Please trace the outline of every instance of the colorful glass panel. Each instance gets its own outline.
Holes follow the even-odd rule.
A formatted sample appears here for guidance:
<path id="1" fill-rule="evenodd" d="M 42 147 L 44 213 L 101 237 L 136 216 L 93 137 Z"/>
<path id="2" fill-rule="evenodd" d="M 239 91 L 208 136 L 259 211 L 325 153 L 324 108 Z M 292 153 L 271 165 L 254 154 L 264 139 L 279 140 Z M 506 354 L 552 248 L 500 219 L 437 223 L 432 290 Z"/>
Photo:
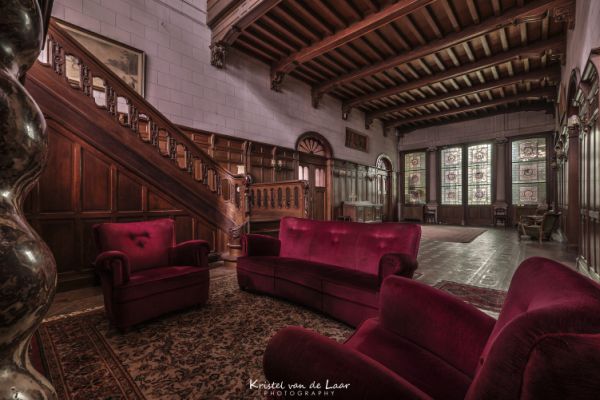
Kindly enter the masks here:
<path id="1" fill-rule="evenodd" d="M 441 150 L 441 174 L 442 178 L 441 183 L 441 189 L 442 195 L 441 202 L 445 205 L 458 205 L 462 204 L 462 147 L 454 147 Z"/>
<path id="2" fill-rule="evenodd" d="M 472 145 L 468 147 L 468 200 L 468 205 L 487 205 L 491 204 L 491 163 L 492 157 L 491 155 L 492 147 L 490 143 L 484 144 Z"/>
<path id="3" fill-rule="evenodd" d="M 413 205 L 425 204 L 426 200 L 426 153 L 424 152 L 405 153 L 405 203 Z"/>
<path id="4" fill-rule="evenodd" d="M 546 169 L 547 161 L 547 146 L 545 138 L 531 138 L 512 142 L 512 203 L 516 205 L 535 205 L 546 202 L 546 185 L 547 173 Z"/>

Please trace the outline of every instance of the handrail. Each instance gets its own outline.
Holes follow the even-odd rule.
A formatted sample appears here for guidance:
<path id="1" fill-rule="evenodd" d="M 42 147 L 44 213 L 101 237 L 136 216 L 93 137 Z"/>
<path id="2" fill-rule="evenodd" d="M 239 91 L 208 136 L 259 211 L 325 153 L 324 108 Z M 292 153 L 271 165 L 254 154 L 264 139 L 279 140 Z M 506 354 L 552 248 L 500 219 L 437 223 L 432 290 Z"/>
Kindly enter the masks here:
<path id="1" fill-rule="evenodd" d="M 303 180 L 293 180 L 268 183 L 260 183 L 252 184 L 249 189 L 249 197 L 250 221 L 273 220 L 278 219 L 284 216 L 293 216 L 303 218 L 309 218 L 308 182 Z"/>
<path id="2" fill-rule="evenodd" d="M 244 176 L 235 175 L 220 165 L 198 146 L 180 129 L 80 44 L 59 25 L 56 20 L 52 19 L 49 27 L 47 47 L 48 54 L 46 62 L 39 60 L 42 65 L 49 67 L 72 87 L 91 99 L 98 108 L 104 109 L 118 123 L 136 133 L 141 141 L 153 146 L 164 156 L 178 167 L 181 171 L 190 175 L 220 201 L 233 204 L 236 210 L 235 215 L 228 215 L 237 225 L 243 224 L 245 204 L 242 198 L 245 182 Z M 80 75 L 76 83 L 68 79 L 66 74 L 67 56 L 69 61 L 77 63 Z M 95 95 L 102 92 L 104 105 L 98 105 Z M 98 82 L 94 78 L 102 80 L 103 87 L 99 87 Z M 126 107 L 125 111 L 120 108 Z M 225 180 L 228 184 L 224 185 Z"/>

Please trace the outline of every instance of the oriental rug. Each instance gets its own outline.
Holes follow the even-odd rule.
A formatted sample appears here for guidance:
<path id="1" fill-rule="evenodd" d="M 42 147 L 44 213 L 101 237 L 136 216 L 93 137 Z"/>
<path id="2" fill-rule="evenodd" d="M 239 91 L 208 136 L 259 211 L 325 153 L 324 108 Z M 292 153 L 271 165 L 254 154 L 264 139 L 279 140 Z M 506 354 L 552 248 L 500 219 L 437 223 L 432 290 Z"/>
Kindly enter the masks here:
<path id="1" fill-rule="evenodd" d="M 303 326 L 342 342 L 354 331 L 350 327 L 302 307 L 265 296 L 247 293 L 238 289 L 235 274 L 211 280 L 211 293 L 209 301 L 205 306 L 173 314 L 142 324 L 123 334 L 110 327 L 102 309 L 98 309 L 63 317 L 55 317 L 43 323 L 34 338 L 31 352 L 34 365 L 43 370 L 55 387 L 61 400 L 136 399 L 242 399 L 261 398 L 260 391 L 249 389 L 249 379 L 263 382 L 262 361 L 264 350 L 270 337 L 281 328 L 291 325 Z"/>
<path id="2" fill-rule="evenodd" d="M 483 228 L 456 226 L 428 225 L 421 225 L 422 231 L 422 240 L 429 240 L 446 242 L 465 243 L 469 243 L 479 236 L 487 231 L 487 229 Z"/>
<path id="3" fill-rule="evenodd" d="M 437 283 L 435 287 L 456 296 L 478 308 L 496 313 L 499 313 L 505 300 L 506 295 L 505 291 L 481 287 L 455 282 L 443 280 Z"/>

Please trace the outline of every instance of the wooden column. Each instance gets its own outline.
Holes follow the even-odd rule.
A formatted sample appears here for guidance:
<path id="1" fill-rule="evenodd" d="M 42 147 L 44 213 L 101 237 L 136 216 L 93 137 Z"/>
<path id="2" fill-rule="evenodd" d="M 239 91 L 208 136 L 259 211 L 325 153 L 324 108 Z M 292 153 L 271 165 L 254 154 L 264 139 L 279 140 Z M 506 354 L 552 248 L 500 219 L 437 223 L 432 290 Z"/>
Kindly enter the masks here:
<path id="1" fill-rule="evenodd" d="M 568 206 L 566 220 L 566 229 L 565 233 L 567 237 L 567 245 L 571 248 L 577 248 L 579 239 L 579 224 L 580 220 L 579 211 L 579 163 L 580 129 L 579 120 L 576 116 L 575 119 L 570 119 L 568 127 L 568 168 L 567 173 L 569 185 L 567 194 L 568 202 Z"/>
<path id="2" fill-rule="evenodd" d="M 495 190 L 495 200 L 494 205 L 500 207 L 507 207 L 510 202 L 507 198 L 506 181 L 507 183 L 506 149 L 506 145 L 508 141 L 506 138 L 497 138 L 495 142 L 496 143 L 495 160 L 495 177 L 496 181 Z"/>
<path id="3" fill-rule="evenodd" d="M 437 147 L 434 146 L 427 148 L 427 166 L 428 170 L 427 195 L 427 205 L 431 207 L 437 207 L 439 203 L 438 202 L 438 192 L 437 194 L 438 183 L 439 175 L 438 177 L 439 170 L 437 154 Z"/>

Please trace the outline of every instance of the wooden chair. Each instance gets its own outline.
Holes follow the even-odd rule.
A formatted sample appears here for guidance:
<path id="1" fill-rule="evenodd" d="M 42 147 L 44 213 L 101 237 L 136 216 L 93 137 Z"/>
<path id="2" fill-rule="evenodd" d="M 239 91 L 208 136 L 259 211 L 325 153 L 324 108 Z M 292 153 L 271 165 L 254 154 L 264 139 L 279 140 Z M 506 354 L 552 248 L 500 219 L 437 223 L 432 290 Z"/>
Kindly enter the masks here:
<path id="1" fill-rule="evenodd" d="M 498 206 L 494 206 L 493 221 L 493 225 L 496 226 L 498 222 L 502 222 L 503 226 L 506 228 L 509 224 L 509 219 L 508 212 L 506 207 Z"/>
<path id="2" fill-rule="evenodd" d="M 538 239 L 540 244 L 541 244 L 543 240 L 549 240 L 558 223 L 561 213 L 551 211 L 544 214 L 541 219 L 522 218 L 518 224 L 519 238 L 520 241 L 522 235 L 530 236 L 533 239 Z"/>
<path id="3" fill-rule="evenodd" d="M 424 222 L 427 223 L 431 223 L 436 224 L 438 223 L 437 214 L 437 207 L 431 207 L 426 205 L 425 207 L 424 205 Z"/>

